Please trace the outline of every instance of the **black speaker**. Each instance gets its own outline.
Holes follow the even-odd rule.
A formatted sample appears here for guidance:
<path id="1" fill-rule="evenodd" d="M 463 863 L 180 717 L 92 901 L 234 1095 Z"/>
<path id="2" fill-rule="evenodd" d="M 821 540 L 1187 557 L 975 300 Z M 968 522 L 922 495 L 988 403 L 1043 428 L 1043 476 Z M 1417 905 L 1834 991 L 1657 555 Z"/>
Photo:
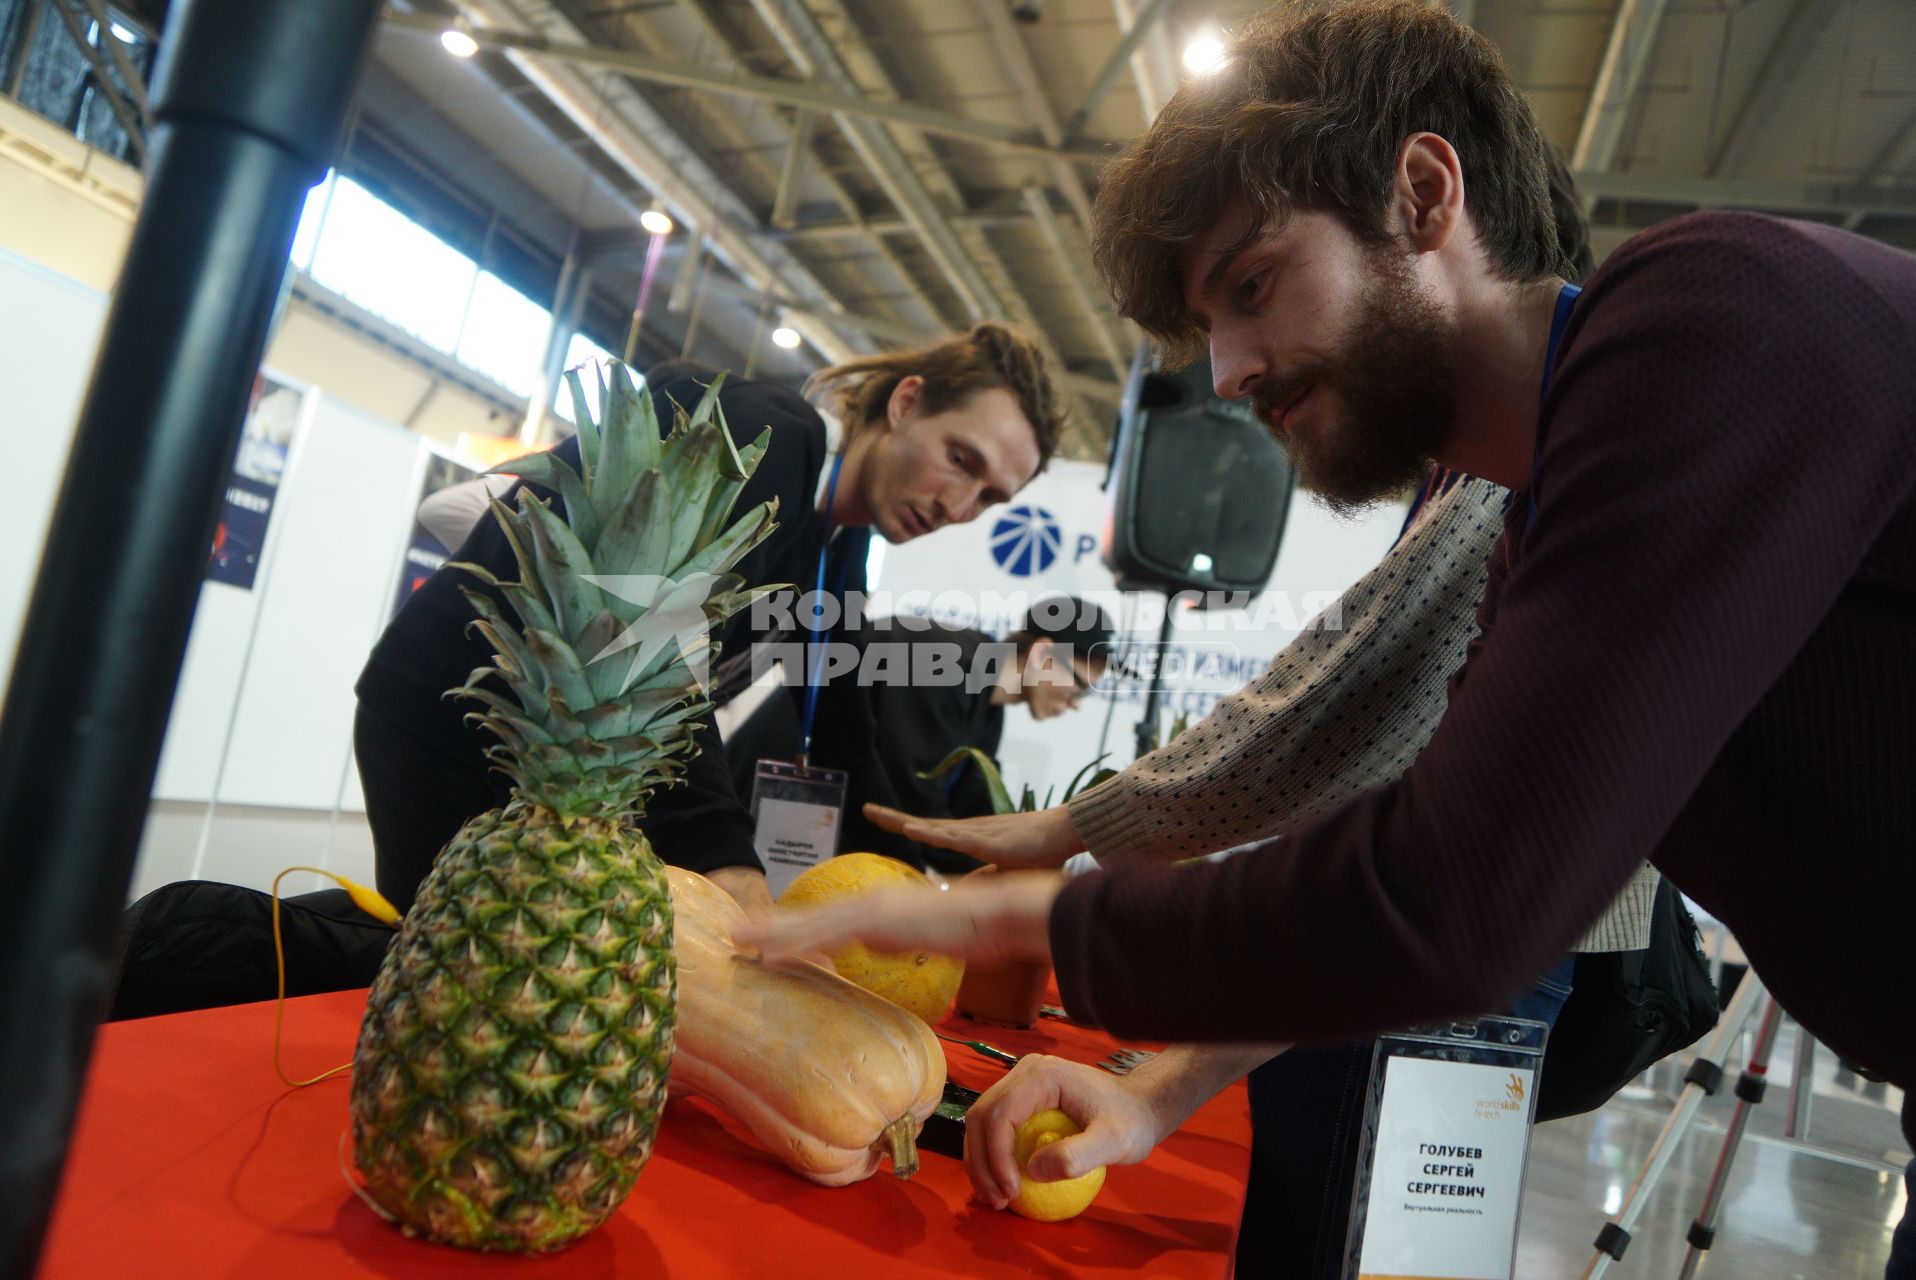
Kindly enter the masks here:
<path id="1" fill-rule="evenodd" d="M 1253 413 L 1249 400 L 1225 401 L 1214 394 L 1208 359 L 1174 372 L 1160 371 L 1153 360 L 1142 354 L 1132 369 L 1116 431 L 1111 466 L 1113 504 L 1103 557 L 1124 590 L 1255 592 L 1263 588 L 1274 568 L 1294 487 L 1294 473 L 1288 457 Z"/>

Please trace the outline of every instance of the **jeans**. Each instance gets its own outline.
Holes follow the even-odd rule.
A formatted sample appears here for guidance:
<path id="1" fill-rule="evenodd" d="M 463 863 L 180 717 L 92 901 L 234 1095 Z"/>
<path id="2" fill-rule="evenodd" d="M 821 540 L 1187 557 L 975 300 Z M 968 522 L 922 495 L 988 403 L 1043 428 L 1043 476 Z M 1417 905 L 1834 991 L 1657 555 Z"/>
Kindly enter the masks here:
<path id="1" fill-rule="evenodd" d="M 1372 1059 L 1372 1042 L 1291 1050 L 1257 1068 L 1248 1078 L 1253 1126 L 1252 1165 L 1237 1250 L 1236 1275 L 1247 1280 L 1339 1280 L 1343 1263 L 1364 1096 Z M 1505 1013 L 1553 1025 L 1570 991 L 1573 958 L 1565 957 Z"/>

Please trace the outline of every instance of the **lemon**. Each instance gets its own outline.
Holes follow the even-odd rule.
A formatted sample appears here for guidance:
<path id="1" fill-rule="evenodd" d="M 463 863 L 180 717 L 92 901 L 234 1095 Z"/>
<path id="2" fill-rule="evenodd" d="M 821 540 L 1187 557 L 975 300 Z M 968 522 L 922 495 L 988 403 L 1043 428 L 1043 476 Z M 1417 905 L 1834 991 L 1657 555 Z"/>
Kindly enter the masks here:
<path id="1" fill-rule="evenodd" d="M 840 976 L 935 1025 L 949 1011 L 964 974 L 962 960 L 933 952 L 875 952 L 858 943 L 851 943 L 828 956 Z M 799 875 L 778 899 L 781 908 L 824 903 L 899 883 L 932 887 L 926 877 L 904 863 L 872 853 L 854 852 L 833 857 Z"/>
<path id="2" fill-rule="evenodd" d="M 1015 1136 L 1014 1153 L 1020 1173 L 1020 1190 L 1008 1205 L 1013 1211 L 1034 1221 L 1053 1222 L 1075 1217 L 1089 1207 L 1104 1184 L 1107 1169 L 1101 1166 L 1075 1178 L 1048 1182 L 1035 1181 L 1024 1173 L 1031 1156 L 1042 1147 L 1081 1132 L 1079 1127 L 1063 1110 L 1050 1109 L 1034 1114 L 1019 1126 Z"/>

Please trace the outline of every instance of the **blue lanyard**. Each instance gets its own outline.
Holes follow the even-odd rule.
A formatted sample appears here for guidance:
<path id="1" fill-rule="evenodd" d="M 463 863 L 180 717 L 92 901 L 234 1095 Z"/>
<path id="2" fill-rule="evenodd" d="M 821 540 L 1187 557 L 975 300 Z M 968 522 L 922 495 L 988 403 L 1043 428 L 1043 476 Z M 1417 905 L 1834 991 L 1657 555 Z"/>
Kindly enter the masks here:
<path id="1" fill-rule="evenodd" d="M 1561 287 L 1555 307 L 1539 395 L 1540 412 L 1536 445 L 1533 451 L 1533 468 L 1527 491 L 1527 525 L 1534 523 L 1538 512 L 1535 494 L 1537 464 L 1541 460 L 1542 428 L 1541 410 L 1553 377 L 1558 349 L 1576 300 L 1582 291 L 1581 286 L 1567 283 Z"/>
<path id="2" fill-rule="evenodd" d="M 824 655 L 818 636 L 818 620 L 822 615 L 827 559 L 835 527 L 834 514 L 836 489 L 843 460 L 842 451 L 834 455 L 827 487 L 825 521 L 825 539 L 818 556 L 811 637 L 807 642 L 806 690 L 800 751 L 797 762 L 802 769 L 807 763 L 812 743 L 819 692 L 819 674 Z M 849 561 L 841 563 L 834 593 L 842 597 L 849 570 Z"/>

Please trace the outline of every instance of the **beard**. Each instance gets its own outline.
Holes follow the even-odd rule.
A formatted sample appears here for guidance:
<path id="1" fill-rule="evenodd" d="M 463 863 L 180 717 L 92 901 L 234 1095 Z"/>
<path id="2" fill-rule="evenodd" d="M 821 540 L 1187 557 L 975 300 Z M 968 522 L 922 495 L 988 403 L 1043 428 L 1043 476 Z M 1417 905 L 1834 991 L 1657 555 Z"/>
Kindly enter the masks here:
<path id="1" fill-rule="evenodd" d="M 1400 249 L 1384 248 L 1372 254 L 1373 273 L 1356 318 L 1330 358 L 1294 372 L 1255 394 L 1256 411 L 1289 454 L 1302 485 L 1338 514 L 1350 514 L 1379 501 L 1399 495 L 1424 479 L 1435 451 L 1451 430 L 1454 418 L 1454 365 L 1452 329 L 1439 307 L 1418 286 Z M 1336 394 L 1344 413 L 1309 433 L 1279 432 L 1282 411 L 1298 394 L 1313 385 Z"/>

